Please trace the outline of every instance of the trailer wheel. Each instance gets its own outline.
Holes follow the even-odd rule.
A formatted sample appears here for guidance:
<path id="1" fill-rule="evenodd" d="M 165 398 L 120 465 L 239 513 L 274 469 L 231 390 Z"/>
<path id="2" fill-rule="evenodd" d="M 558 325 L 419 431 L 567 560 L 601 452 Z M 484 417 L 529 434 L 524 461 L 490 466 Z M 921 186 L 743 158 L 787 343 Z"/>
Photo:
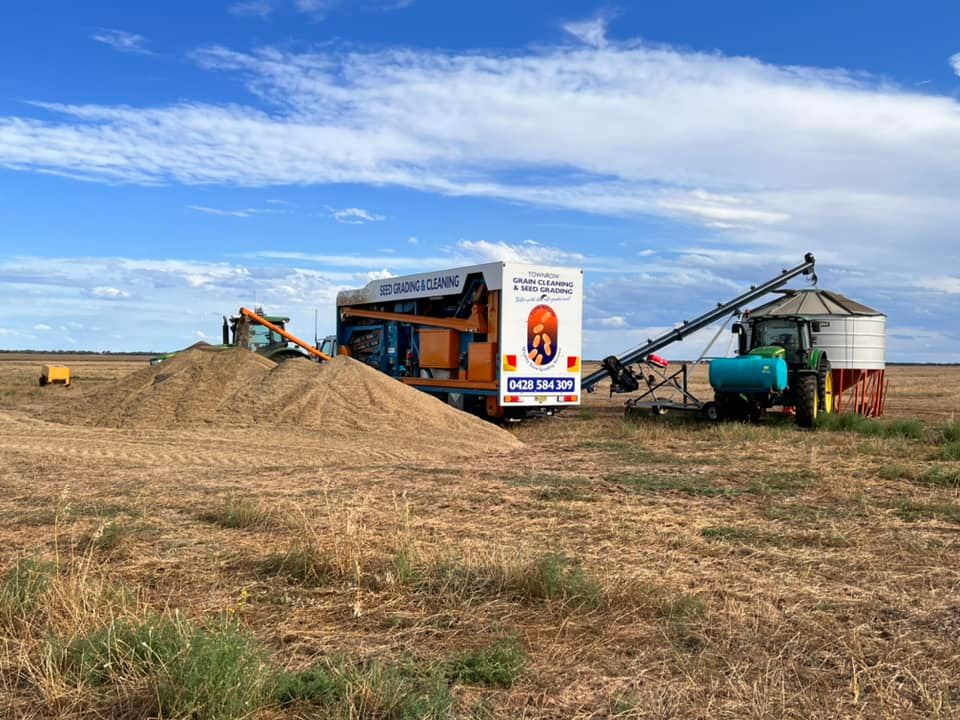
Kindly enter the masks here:
<path id="1" fill-rule="evenodd" d="M 48 382 L 46 377 L 42 375 L 39 378 L 38 382 L 41 387 L 45 386 Z"/>
<path id="2" fill-rule="evenodd" d="M 703 415 L 705 419 L 711 422 L 719 422 L 721 418 L 720 406 L 715 401 L 710 401 L 705 403 L 702 409 Z"/>
<path id="3" fill-rule="evenodd" d="M 807 428 L 812 427 L 818 415 L 819 401 L 817 388 L 818 382 L 817 374 L 801 374 L 797 380 L 797 395 L 795 408 L 797 426 Z"/>

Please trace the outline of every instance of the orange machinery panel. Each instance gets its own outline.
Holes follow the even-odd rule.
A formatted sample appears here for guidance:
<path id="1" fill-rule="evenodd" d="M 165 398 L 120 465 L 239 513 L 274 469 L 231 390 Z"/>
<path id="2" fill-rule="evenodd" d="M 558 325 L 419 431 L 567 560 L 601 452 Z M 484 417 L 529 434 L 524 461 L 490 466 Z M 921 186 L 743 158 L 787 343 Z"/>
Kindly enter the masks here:
<path id="1" fill-rule="evenodd" d="M 496 369 L 497 347 L 496 343 L 490 342 L 473 342 L 468 344 L 468 353 L 467 380 L 474 381 L 488 382 L 496 380 Z"/>
<path id="2" fill-rule="evenodd" d="M 418 333 L 420 354 L 419 365 L 423 368 L 448 369 L 457 369 L 460 364 L 460 334 L 456 330 L 421 327 Z"/>

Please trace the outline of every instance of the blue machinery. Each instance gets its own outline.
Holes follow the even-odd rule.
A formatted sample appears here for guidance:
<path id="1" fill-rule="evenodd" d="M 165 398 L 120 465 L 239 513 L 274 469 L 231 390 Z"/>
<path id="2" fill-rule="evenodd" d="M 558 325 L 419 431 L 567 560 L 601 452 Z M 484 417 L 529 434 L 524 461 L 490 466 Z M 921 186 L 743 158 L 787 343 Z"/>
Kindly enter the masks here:
<path id="1" fill-rule="evenodd" d="M 753 286 L 746 292 L 691 320 L 687 320 L 668 332 L 636 348 L 618 356 L 609 356 L 602 361 L 602 367 L 582 380 L 583 391 L 594 392 L 597 384 L 609 377 L 611 381 L 611 394 L 638 392 L 643 384 L 646 389 L 641 395 L 628 401 L 627 412 L 643 409 L 650 409 L 658 413 L 669 409 L 698 411 L 703 410 L 711 415 L 712 403 L 703 403 L 687 389 L 687 364 L 675 371 L 667 372 L 665 363 L 655 356 L 656 352 L 718 321 L 743 312 L 745 306 L 776 290 L 797 276 L 807 275 L 816 283 L 814 254 L 807 252 L 802 263 L 792 268 L 782 270 L 781 274 L 758 286 Z M 650 374 L 634 371 L 631 367 L 643 364 Z M 669 394 L 671 399 L 658 397 L 658 391 Z"/>

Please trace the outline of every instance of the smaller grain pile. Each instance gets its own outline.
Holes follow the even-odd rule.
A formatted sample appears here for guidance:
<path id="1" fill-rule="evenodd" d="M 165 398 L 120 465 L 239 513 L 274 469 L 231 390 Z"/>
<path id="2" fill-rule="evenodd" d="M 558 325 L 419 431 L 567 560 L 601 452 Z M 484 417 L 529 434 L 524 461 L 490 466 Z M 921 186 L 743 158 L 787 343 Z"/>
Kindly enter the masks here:
<path id="1" fill-rule="evenodd" d="M 68 421 L 107 427 L 144 428 L 173 428 L 213 421 L 217 414 L 235 393 L 247 385 L 255 383 L 276 364 L 250 351 L 234 349 L 224 351 L 199 343 L 160 364 L 142 369 L 83 396 L 80 400 L 63 410 L 61 418 Z"/>
<path id="2" fill-rule="evenodd" d="M 522 447 L 522 443 L 503 429 L 454 408 L 350 358 L 341 356 L 321 365 L 300 358 L 278 364 L 242 348 L 222 349 L 195 346 L 156 366 L 145 368 L 88 394 L 58 413 L 56 420 L 107 427 L 180 429 L 198 426 L 256 427 L 258 431 L 278 429 L 297 434 L 298 442 L 328 447 L 332 453 L 349 447 L 355 456 L 358 448 L 368 448 L 371 457 L 382 459 L 406 459 L 471 455 L 479 456 Z"/>

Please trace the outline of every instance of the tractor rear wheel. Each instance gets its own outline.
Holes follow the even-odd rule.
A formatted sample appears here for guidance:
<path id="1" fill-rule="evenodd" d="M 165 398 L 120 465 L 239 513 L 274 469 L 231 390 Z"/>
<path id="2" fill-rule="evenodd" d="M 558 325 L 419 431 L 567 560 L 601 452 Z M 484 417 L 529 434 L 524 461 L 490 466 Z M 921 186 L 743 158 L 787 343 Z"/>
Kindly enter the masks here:
<path id="1" fill-rule="evenodd" d="M 817 379 L 817 388 L 819 399 L 819 410 L 825 414 L 829 414 L 833 412 L 834 408 L 834 403 L 832 369 L 830 362 L 827 358 L 823 357 L 820 361 L 818 368 Z"/>
<path id="2" fill-rule="evenodd" d="M 807 428 L 812 427 L 817 417 L 819 408 L 818 387 L 818 376 L 812 373 L 800 375 L 797 382 L 796 395 L 796 421 L 798 426 Z"/>

